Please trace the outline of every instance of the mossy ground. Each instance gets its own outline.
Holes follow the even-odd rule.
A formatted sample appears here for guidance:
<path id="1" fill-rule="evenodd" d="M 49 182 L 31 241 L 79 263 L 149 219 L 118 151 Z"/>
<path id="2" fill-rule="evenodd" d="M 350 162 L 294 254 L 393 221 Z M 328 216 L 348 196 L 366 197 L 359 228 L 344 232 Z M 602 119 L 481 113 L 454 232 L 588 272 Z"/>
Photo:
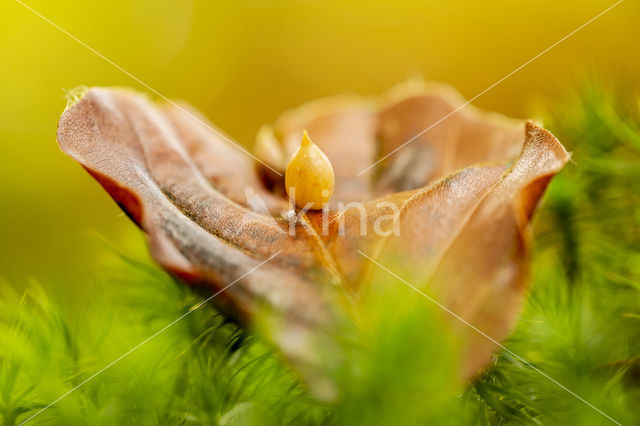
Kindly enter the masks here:
<path id="1" fill-rule="evenodd" d="M 532 290 L 516 329 L 505 346 L 531 363 L 534 369 L 502 350 L 485 373 L 465 388 L 457 387 L 452 380 L 455 362 L 432 306 L 409 289 L 396 286 L 371 292 L 365 305 L 368 313 L 351 349 L 334 373 L 342 395 L 332 404 L 316 403 L 300 382 L 272 350 L 207 306 L 193 312 L 96 376 L 92 376 L 196 305 L 202 298 L 166 275 L 140 254 L 119 254 L 99 281 L 91 285 L 83 304 L 69 312 L 35 283 L 22 295 L 3 283 L 0 301 L 0 417 L 4 425 L 19 424 L 81 383 L 80 387 L 29 421 L 35 424 L 312 424 L 612 424 L 608 416 L 623 424 L 640 424 L 640 274 L 640 97 L 630 88 L 607 89 L 591 83 L 546 103 L 545 123 L 573 153 L 573 161 L 553 181 L 535 223 Z M 538 368 L 593 406 L 538 373 Z"/>

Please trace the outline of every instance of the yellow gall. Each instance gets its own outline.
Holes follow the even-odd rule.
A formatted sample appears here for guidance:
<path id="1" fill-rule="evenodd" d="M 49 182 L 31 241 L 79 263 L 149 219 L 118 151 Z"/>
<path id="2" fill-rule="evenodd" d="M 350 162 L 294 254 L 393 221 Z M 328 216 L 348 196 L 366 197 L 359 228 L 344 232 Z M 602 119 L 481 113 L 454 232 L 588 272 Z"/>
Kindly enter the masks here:
<path id="1" fill-rule="evenodd" d="M 322 209 L 329 201 L 334 191 L 335 179 L 333 169 L 330 161 L 327 157 L 311 140 L 305 129 L 300 146 L 291 158 L 285 172 L 285 182 L 287 194 L 292 202 L 298 207 L 304 209 Z"/>

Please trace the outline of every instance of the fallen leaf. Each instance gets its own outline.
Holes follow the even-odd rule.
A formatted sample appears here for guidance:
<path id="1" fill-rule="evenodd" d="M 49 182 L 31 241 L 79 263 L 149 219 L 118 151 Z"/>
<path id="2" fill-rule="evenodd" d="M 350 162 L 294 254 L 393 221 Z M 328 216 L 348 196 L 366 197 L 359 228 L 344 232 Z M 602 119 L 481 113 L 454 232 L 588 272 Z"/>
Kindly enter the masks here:
<path id="1" fill-rule="evenodd" d="M 62 149 L 82 165 L 147 234 L 152 255 L 159 264 L 184 281 L 216 291 L 226 288 L 213 302 L 243 324 L 252 325 L 257 313 L 266 309 L 277 326 L 270 338 L 320 395 L 330 399 L 331 392 L 310 342 L 326 336 L 376 274 L 386 273 L 365 256 L 390 267 L 414 286 L 433 295 L 438 302 L 497 341 L 504 340 L 515 321 L 526 291 L 530 218 L 550 179 L 570 157 L 554 136 L 532 122 L 525 123 L 465 106 L 462 98 L 446 86 L 431 86 L 396 90 L 379 100 L 350 97 L 317 101 L 282 116 L 275 125 L 261 129 L 256 153 L 268 167 L 258 165 L 187 104 L 156 104 L 143 95 L 124 89 L 92 88 L 64 112 L 59 123 L 58 140 Z M 337 182 L 330 210 L 279 215 L 287 209 L 282 178 L 275 172 L 284 170 L 288 158 L 298 145 L 303 127 L 333 163 Z M 469 378 L 486 365 L 496 344 L 453 319 L 466 344 L 461 376 Z M 359 173 L 387 154 L 392 154 L 368 173 Z"/>

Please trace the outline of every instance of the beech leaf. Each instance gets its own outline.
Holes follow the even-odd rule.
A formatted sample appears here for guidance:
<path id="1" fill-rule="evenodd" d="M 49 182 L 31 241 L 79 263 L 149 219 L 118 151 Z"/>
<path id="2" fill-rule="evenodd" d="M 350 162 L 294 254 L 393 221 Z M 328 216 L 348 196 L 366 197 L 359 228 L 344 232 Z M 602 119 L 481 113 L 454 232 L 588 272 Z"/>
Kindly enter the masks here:
<path id="1" fill-rule="evenodd" d="M 330 331 L 357 300 L 357 296 L 377 274 L 388 273 L 369 259 L 389 267 L 417 288 L 430 293 L 439 303 L 499 342 L 506 337 L 514 323 L 526 293 L 530 219 L 550 179 L 570 158 L 555 136 L 534 123 L 516 120 L 464 106 L 464 99 L 445 85 L 396 88 L 379 100 L 348 97 L 319 100 L 284 114 L 275 124 L 260 131 L 255 152 L 267 168 L 236 148 L 196 110 L 186 104 L 156 104 L 145 96 L 126 89 L 91 88 L 61 115 L 57 137 L 62 150 L 81 164 L 147 235 L 152 256 L 164 268 L 187 283 L 221 293 L 213 300 L 217 307 L 249 327 L 265 308 L 276 325 L 268 337 L 320 395 L 327 386 L 311 342 L 321 339 L 330 346 Z M 332 162 L 335 173 L 335 192 L 328 211 L 288 211 L 283 178 L 272 171 L 284 171 L 287 161 L 298 145 L 304 128 Z M 454 318 L 451 324 L 465 339 L 461 377 L 470 378 L 486 365 L 497 345 Z M 359 173 L 390 153 L 369 172 Z"/>

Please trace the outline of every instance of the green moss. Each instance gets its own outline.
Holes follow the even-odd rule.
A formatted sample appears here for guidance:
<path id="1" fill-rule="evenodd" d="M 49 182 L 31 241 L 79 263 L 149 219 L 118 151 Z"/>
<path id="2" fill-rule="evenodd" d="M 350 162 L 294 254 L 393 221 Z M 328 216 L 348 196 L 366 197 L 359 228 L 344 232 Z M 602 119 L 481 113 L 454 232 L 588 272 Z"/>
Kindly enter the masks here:
<path id="1" fill-rule="evenodd" d="M 573 162 L 553 180 L 534 227 L 536 236 L 531 293 L 517 328 L 505 346 L 594 406 L 592 407 L 505 352 L 497 354 L 489 370 L 464 390 L 456 386 L 454 376 L 456 361 L 447 329 L 430 303 L 398 283 L 378 283 L 364 296 L 358 324 L 337 338 L 343 358 L 327 364 L 328 372 L 338 385 L 339 396 L 333 404 L 318 404 L 279 357 L 251 334 L 230 323 L 209 306 L 197 310 L 87 382 L 83 382 L 196 305 L 201 298 L 146 261 L 120 254 L 105 277 L 89 288 L 83 304 L 72 311 L 62 309 L 35 284 L 22 296 L 4 286 L 0 301 L 0 417 L 5 425 L 17 425 L 80 384 L 79 388 L 32 419 L 32 423 L 65 424 L 313 424 L 612 424 L 595 407 L 623 424 L 639 424 L 640 391 L 640 115 L 634 90 L 606 90 L 591 82 L 575 92 L 548 102 L 546 124 L 573 152 Z"/>

